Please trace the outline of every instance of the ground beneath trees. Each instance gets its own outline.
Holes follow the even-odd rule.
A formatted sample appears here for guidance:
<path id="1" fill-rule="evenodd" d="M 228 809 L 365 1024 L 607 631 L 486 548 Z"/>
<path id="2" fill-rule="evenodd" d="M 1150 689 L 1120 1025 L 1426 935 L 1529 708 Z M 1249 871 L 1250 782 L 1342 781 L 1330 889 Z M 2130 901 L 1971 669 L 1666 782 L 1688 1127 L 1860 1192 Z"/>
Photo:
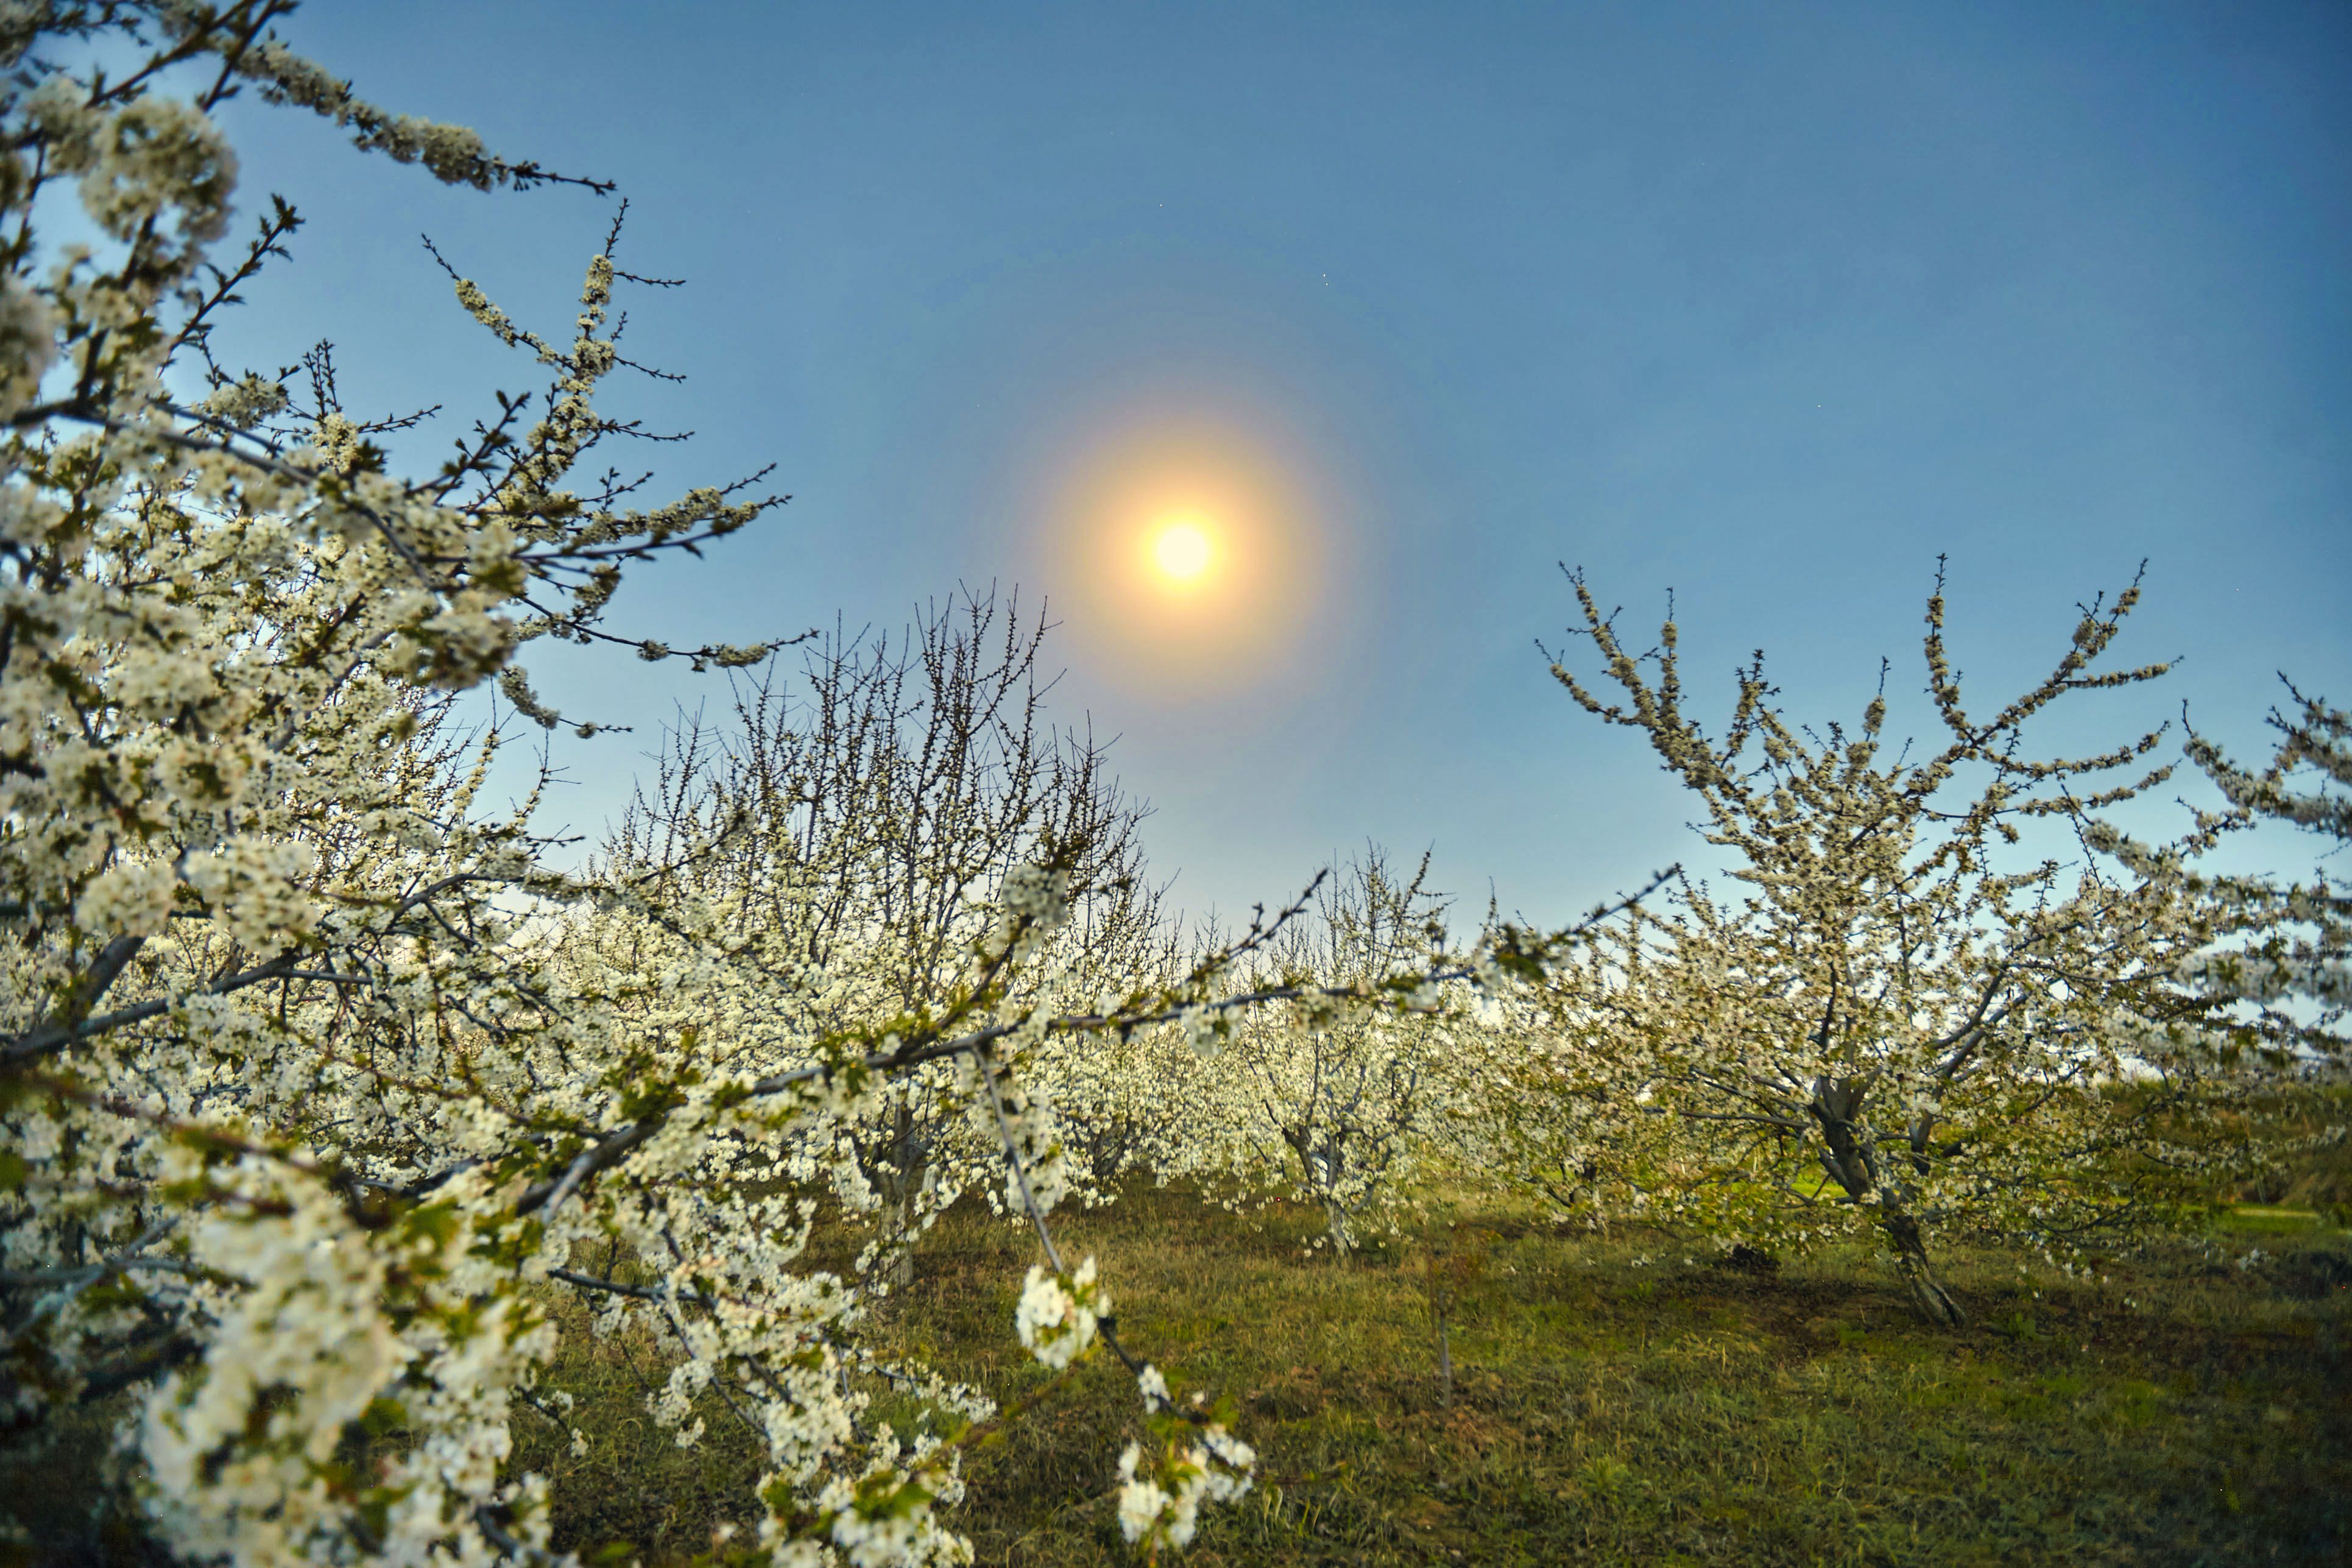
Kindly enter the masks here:
<path id="1" fill-rule="evenodd" d="M 1977 1321 L 1955 1336 L 1916 1323 L 1890 1276 L 1859 1255 L 1792 1261 L 1772 1275 L 1714 1267 L 1685 1243 L 1653 1235 L 1596 1240 L 1491 1214 L 1340 1263 L 1303 1251 L 1318 1223 L 1305 1213 L 1239 1218 L 1181 1194 L 1141 1191 L 1107 1210 L 1061 1216 L 1065 1250 L 1098 1255 L 1129 1346 L 1242 1406 L 1241 1432 L 1262 1454 L 1261 1485 L 1238 1507 L 1210 1510 L 1185 1563 L 1339 1564 L 1622 1563 L 1653 1564 L 2144 1564 L 2343 1562 L 2352 1550 L 2352 1244 L 2305 1215 L 2259 1211 L 2212 1245 L 2112 1268 L 2110 1284 L 2073 1283 L 1996 1252 L 1955 1254 L 1947 1273 Z M 717 1407 L 701 1447 L 682 1452 L 644 1415 L 644 1391 L 667 1365 L 649 1342 L 577 1354 L 548 1380 L 577 1395 L 590 1451 L 576 1459 L 551 1423 L 520 1415 L 517 1461 L 551 1475 L 563 1546 L 632 1542 L 648 1564 L 685 1563 L 709 1548 L 714 1526 L 743 1514 L 757 1461 L 748 1437 Z M 1132 1381 L 1101 1360 L 1080 1367 L 966 1467 L 972 1496 L 959 1516 L 983 1564 L 1127 1564 L 1109 1496 L 1117 1451 L 1140 1427 Z M 1012 1340 L 1013 1306 L 1034 1239 L 985 1213 L 955 1213 L 921 1246 L 918 1283 L 884 1313 L 888 1337 L 1011 1400 L 1049 1382 Z M 1437 1372 L 1426 1267 L 1433 1244 L 1454 1262 L 1451 1403 Z"/>
<path id="2" fill-rule="evenodd" d="M 1242 1434 L 1262 1453 L 1262 1484 L 1237 1508 L 1212 1510 L 1185 1561 L 1199 1563 L 2224 1563 L 2340 1562 L 2352 1543 L 2352 1254 L 2342 1237 L 2291 1216 L 2078 1285 L 1993 1252 L 1957 1256 L 1948 1272 L 1978 1325 L 1953 1336 L 1917 1324 L 1891 1279 L 1863 1257 L 1816 1258 L 1764 1277 L 1711 1266 L 1683 1243 L 1652 1235 L 1600 1241 L 1496 1215 L 1433 1234 L 1456 1262 L 1451 1405 L 1438 1378 L 1422 1238 L 1342 1264 L 1302 1251 L 1318 1221 L 1304 1213 L 1241 1219 L 1179 1194 L 1146 1192 L 1059 1225 L 1067 1255 L 1098 1254 L 1129 1347 L 1242 1404 Z M 961 1518 L 983 1564 L 1130 1563 L 1108 1500 L 1116 1453 L 1139 1426 L 1132 1383 L 1106 1361 L 1083 1367 L 967 1468 L 972 1495 Z M 1017 1283 L 1034 1254 L 1027 1233 L 982 1214 L 956 1214 L 922 1246 L 919 1282 L 889 1312 L 893 1336 L 1009 1399 L 1046 1382 L 1010 1335 Z M 573 1542 L 658 1536 L 681 1559 L 703 1542 L 737 1479 L 701 1457 L 648 1450 L 618 1463 L 591 1458 L 556 1481 Z"/>

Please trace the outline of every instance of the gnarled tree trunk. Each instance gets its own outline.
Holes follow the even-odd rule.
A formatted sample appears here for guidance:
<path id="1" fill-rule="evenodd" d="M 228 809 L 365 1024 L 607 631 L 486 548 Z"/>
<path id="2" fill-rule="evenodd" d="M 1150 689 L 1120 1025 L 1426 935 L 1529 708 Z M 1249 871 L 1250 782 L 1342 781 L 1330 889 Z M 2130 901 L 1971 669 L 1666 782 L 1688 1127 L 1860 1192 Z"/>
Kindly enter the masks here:
<path id="1" fill-rule="evenodd" d="M 1966 1313 L 1934 1274 L 1916 1220 L 1897 1209 L 1886 1209 L 1883 1215 L 1883 1226 L 1914 1306 L 1927 1321 L 1941 1328 L 1957 1329 L 1966 1325 Z"/>
<path id="2" fill-rule="evenodd" d="M 1826 1147 L 1821 1156 L 1823 1168 L 1856 1203 L 1873 1203 L 1913 1304 L 1926 1321 L 1939 1327 L 1954 1330 L 1966 1325 L 1966 1312 L 1935 1276 L 1917 1220 L 1904 1208 L 1902 1188 L 1883 1168 L 1858 1121 L 1871 1085 L 1869 1078 L 1839 1079 L 1823 1077 L 1816 1079 L 1810 1112 L 1820 1126 Z"/>

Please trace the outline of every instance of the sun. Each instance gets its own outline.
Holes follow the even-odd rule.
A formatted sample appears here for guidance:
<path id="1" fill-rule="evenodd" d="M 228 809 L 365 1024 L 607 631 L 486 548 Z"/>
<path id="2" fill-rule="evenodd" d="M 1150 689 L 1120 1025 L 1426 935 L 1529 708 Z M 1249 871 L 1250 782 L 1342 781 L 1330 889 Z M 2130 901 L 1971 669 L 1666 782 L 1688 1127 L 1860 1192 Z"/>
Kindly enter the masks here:
<path id="1" fill-rule="evenodd" d="M 1213 565 L 1217 552 L 1214 538 L 1196 521 L 1181 517 L 1164 521 L 1152 535 L 1150 546 L 1152 563 L 1164 579 L 1176 585 L 1192 585 L 1203 578 Z"/>
<path id="2" fill-rule="evenodd" d="M 1283 435 L 1283 420 L 1267 415 L 1247 422 L 1189 411 L 1152 410 L 1116 415 L 1116 422 L 1068 433 L 1067 455 L 1041 479 L 1038 572 L 1083 646 L 1085 666 L 1129 696 L 1186 702 L 1272 689 L 1321 667 L 1308 658 L 1336 626 L 1333 588 L 1341 579 L 1327 522 L 1331 498 L 1313 451 Z"/>

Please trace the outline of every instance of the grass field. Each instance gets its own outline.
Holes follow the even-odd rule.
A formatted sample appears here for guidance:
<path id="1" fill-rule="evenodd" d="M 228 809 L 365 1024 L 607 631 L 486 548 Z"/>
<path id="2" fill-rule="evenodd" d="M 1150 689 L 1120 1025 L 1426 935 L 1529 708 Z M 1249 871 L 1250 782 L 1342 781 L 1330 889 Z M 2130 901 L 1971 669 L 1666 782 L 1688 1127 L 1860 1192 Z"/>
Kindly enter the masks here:
<path id="1" fill-rule="evenodd" d="M 1682 1246 L 1654 1236 L 1601 1241 L 1493 1215 L 1344 1263 L 1301 1252 L 1316 1221 L 1274 1210 L 1260 1226 L 1176 1194 L 1144 1191 L 1107 1210 L 1063 1217 L 1065 1247 L 1100 1257 L 1131 1346 L 1242 1404 L 1242 1434 L 1262 1452 L 1262 1484 L 1240 1507 L 1211 1510 L 1186 1561 L 1202 1563 L 2336 1563 L 2352 1553 L 2352 1248 L 2317 1214 L 2284 1205 L 2248 1208 L 2211 1246 L 2117 1268 L 2104 1286 L 2024 1275 L 2002 1254 L 1953 1255 L 1948 1271 L 1977 1322 L 1953 1336 L 1918 1326 L 1889 1278 L 1862 1256 L 1814 1258 L 1764 1276 L 1686 1262 Z M 551 1475 L 563 1546 L 633 1542 L 648 1564 L 688 1562 L 748 1498 L 756 1460 L 747 1437 L 716 1407 L 703 1446 L 681 1452 L 644 1416 L 642 1381 L 660 1375 L 656 1347 L 637 1343 L 580 1355 L 550 1380 L 580 1397 L 591 1450 L 575 1459 L 551 1425 L 520 1415 L 518 1460 Z M 959 1517 L 983 1563 L 1056 1565 L 1128 1563 L 1108 1501 L 1112 1463 L 1139 1411 L 1132 1385 L 1110 1363 L 1083 1364 L 967 1467 L 972 1497 Z M 923 1243 L 918 1283 L 883 1314 L 887 1335 L 1010 1399 L 1047 1381 L 1010 1335 L 1015 1289 L 1034 1242 L 1004 1221 L 959 1212 Z M 1452 1398 L 1440 1384 L 1429 1290 L 1432 1255 L 1450 1260 Z"/>
<path id="2" fill-rule="evenodd" d="M 1176 1194 L 1142 1193 L 1105 1212 L 1065 1216 L 1065 1246 L 1100 1256 L 1130 1345 L 1242 1401 L 1244 1434 L 1263 1454 L 1261 1488 L 1238 1508 L 1213 1511 L 1187 1560 L 1205 1563 L 2210 1563 L 2336 1562 L 2352 1550 L 2352 1250 L 2308 1211 L 2262 1209 L 2214 1246 L 2116 1269 L 2107 1286 L 2020 1276 L 2012 1258 L 1962 1255 L 1950 1269 L 1979 1324 L 1954 1337 L 1916 1324 L 1892 1281 L 1864 1257 L 1819 1258 L 1764 1277 L 1692 1264 L 1662 1238 L 1567 1238 L 1539 1226 L 1471 1219 L 1438 1237 L 1458 1284 L 1449 1338 L 1456 1374 L 1450 1405 L 1439 1384 L 1425 1249 L 1419 1242 L 1345 1263 L 1301 1255 L 1314 1219 L 1275 1213 L 1262 1230 Z M 961 1516 L 983 1563 L 1058 1564 L 1128 1563 L 1108 1501 L 1112 1461 L 1138 1410 L 1131 1384 L 1111 1363 L 1085 1365 L 968 1468 L 973 1496 Z M 656 1562 L 688 1558 L 743 1493 L 751 1456 L 714 1421 L 704 1449 L 680 1454 L 630 1415 L 578 1461 L 544 1444 L 569 1545 L 631 1538 Z M 1010 1337 L 1015 1288 L 1034 1247 L 1024 1232 L 981 1215 L 955 1215 L 925 1242 L 917 1286 L 887 1312 L 890 1335 L 1010 1398 L 1045 1381 Z M 628 1373 L 579 1365 L 572 1373 L 618 1401 Z M 2270 1260 L 2235 1267 L 2256 1246 Z"/>

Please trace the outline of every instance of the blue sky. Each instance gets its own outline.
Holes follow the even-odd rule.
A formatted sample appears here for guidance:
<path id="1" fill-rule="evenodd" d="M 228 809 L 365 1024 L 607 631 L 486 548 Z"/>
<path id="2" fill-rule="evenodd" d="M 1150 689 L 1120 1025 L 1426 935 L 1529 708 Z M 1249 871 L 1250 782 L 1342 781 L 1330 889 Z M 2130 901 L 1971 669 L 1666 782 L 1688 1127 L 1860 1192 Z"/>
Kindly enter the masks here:
<path id="1" fill-rule="evenodd" d="M 2352 11 L 2335 4 L 1298 5 L 644 5 L 503 3 L 311 5 L 285 34 L 380 103 L 476 127 L 500 152 L 618 181 L 633 205 L 621 264 L 691 286 L 630 300 L 634 353 L 690 379 L 628 392 L 629 410 L 698 437 L 655 458 L 681 484 L 774 464 L 792 502 L 754 537 L 632 582 L 614 628 L 683 643 L 833 623 L 897 626 L 916 600 L 990 580 L 1072 604 L 1076 585 L 1041 522 L 1069 468 L 1119 432 L 1174 419 L 1236 430 L 1294 471 L 1320 514 L 1315 614 L 1280 678 L 1181 700 L 1137 685 L 1064 636 L 1056 716 L 1115 735 L 1118 771 L 1157 806 L 1149 841 L 1191 907 L 1280 898 L 1334 849 L 1435 846 L 1443 886 L 1557 917 L 1689 852 L 1689 809 L 1635 737 L 1573 710 L 1538 656 L 1574 611 L 1556 563 L 1573 563 L 1645 629 L 1674 588 L 1698 710 L 1727 710 L 1729 667 L 1760 646 L 1797 716 L 1851 719 L 1891 656 L 1898 725 L 1924 731 L 1917 635 L 1937 554 L 1949 553 L 1954 647 L 1984 708 L 2027 684 L 2062 651 L 2076 603 L 2149 565 L 2125 658 L 2185 660 L 2151 692 L 2081 705 L 2048 739 L 2103 744 L 2179 712 L 2251 751 L 2276 671 L 2352 696 Z M 265 364 L 332 335 L 354 404 L 470 410 L 491 387 L 530 384 L 454 307 L 420 231 L 518 315 L 560 331 L 609 207 L 565 189 L 485 198 L 341 150 L 329 128 L 251 104 L 236 111 L 247 207 L 282 189 L 311 222 L 229 346 Z M 533 676 L 569 711 L 640 730 L 566 747 L 559 817 L 592 832 L 622 803 L 653 728 L 709 688 L 670 668 L 532 649 Z"/>

